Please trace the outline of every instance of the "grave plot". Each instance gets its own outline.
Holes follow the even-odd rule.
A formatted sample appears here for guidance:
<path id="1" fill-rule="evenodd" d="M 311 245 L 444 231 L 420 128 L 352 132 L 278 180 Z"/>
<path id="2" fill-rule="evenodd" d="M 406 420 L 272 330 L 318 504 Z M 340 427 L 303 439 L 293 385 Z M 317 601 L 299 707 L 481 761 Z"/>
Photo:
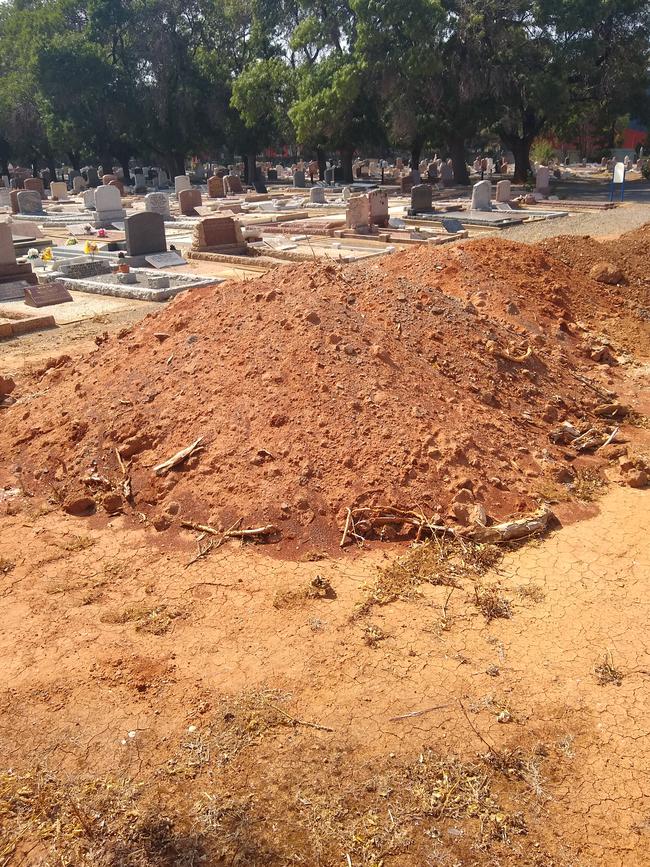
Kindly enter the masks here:
<path id="1" fill-rule="evenodd" d="M 165 301 L 186 290 L 219 282 L 219 278 L 201 277 L 189 274 L 144 268 L 131 268 L 127 274 L 113 271 L 107 262 L 94 262 L 94 273 L 84 276 L 70 276 L 80 272 L 73 269 L 50 273 L 49 277 L 61 283 L 66 289 L 146 301 Z"/>

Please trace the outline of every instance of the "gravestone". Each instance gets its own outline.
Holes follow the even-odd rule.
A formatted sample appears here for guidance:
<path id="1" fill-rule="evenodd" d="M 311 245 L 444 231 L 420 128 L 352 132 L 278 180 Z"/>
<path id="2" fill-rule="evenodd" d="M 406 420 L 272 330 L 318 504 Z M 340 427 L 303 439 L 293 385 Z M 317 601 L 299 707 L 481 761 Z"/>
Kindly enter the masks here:
<path id="1" fill-rule="evenodd" d="M 186 175 L 180 175 L 175 177 L 174 182 L 174 186 L 175 192 L 177 196 L 184 190 L 189 190 L 191 187 L 190 178 Z"/>
<path id="2" fill-rule="evenodd" d="M 206 252 L 224 250 L 235 252 L 243 252 L 246 248 L 246 242 L 243 236 L 239 222 L 230 217 L 223 216 L 202 219 L 198 225 L 194 228 L 191 249 L 198 252 Z"/>
<path id="3" fill-rule="evenodd" d="M 325 189 L 319 186 L 311 187 L 310 194 L 310 202 L 314 203 L 323 204 L 326 202 L 325 195 Z"/>
<path id="4" fill-rule="evenodd" d="M 53 200 L 60 200 L 67 199 L 68 195 L 67 184 L 63 182 L 55 182 L 53 181 L 50 186 L 50 190 L 51 194 Z"/>
<path id="5" fill-rule="evenodd" d="M 465 230 L 460 220 L 453 218 L 442 218 L 442 225 L 446 232 L 451 233 L 455 233 Z"/>
<path id="6" fill-rule="evenodd" d="M 99 186 L 100 182 L 98 174 L 97 169 L 93 167 L 88 167 L 86 171 L 88 185 L 93 188 Z"/>
<path id="7" fill-rule="evenodd" d="M 26 287 L 24 293 L 24 301 L 27 306 L 38 308 L 69 302 L 74 300 L 70 293 L 61 282 L 52 281 L 54 282 Z"/>
<path id="8" fill-rule="evenodd" d="M 364 195 L 352 195 L 348 201 L 346 211 L 346 228 L 368 228 L 370 221 L 370 211 L 368 197 Z"/>
<path id="9" fill-rule="evenodd" d="M 121 180 L 117 179 L 109 181 L 108 187 L 109 185 L 118 189 L 120 196 L 124 196 L 124 186 Z"/>
<path id="10" fill-rule="evenodd" d="M 232 194 L 238 195 L 244 192 L 242 183 L 240 177 L 236 175 L 227 175 L 223 178 L 225 195 Z"/>
<path id="11" fill-rule="evenodd" d="M 105 185 L 109 185 L 111 181 L 117 180 L 117 176 L 115 174 L 109 173 L 105 173 L 102 177 L 102 184 Z"/>
<path id="12" fill-rule="evenodd" d="M 496 203 L 508 203 L 511 199 L 512 195 L 511 190 L 511 182 L 508 180 L 502 180 L 496 183 Z"/>
<path id="13" fill-rule="evenodd" d="M 256 192 L 260 194 L 267 194 L 268 192 L 265 179 L 263 174 L 259 168 L 258 168 L 255 174 L 253 185 Z"/>
<path id="14" fill-rule="evenodd" d="M 267 177 L 268 181 L 274 181 L 274 182 L 278 180 L 278 176 L 277 169 L 271 168 L 269 168 L 267 172 Z"/>
<path id="15" fill-rule="evenodd" d="M 163 192 L 153 192 L 145 195 L 145 208 L 146 212 L 159 214 L 165 219 L 170 219 L 170 211 L 169 196 Z"/>
<path id="16" fill-rule="evenodd" d="M 84 190 L 85 186 L 85 182 L 81 175 L 78 175 L 74 177 L 72 182 L 73 186 L 73 194 L 79 194 Z"/>
<path id="17" fill-rule="evenodd" d="M 142 256 L 164 252 L 167 250 L 163 215 L 157 213 L 144 211 L 127 217 L 124 221 L 127 253 L 131 256 Z"/>
<path id="18" fill-rule="evenodd" d="M 135 173 L 134 178 L 135 182 L 134 186 L 134 190 L 136 194 L 143 194 L 147 192 L 147 187 L 146 180 L 144 174 L 140 173 Z"/>
<path id="19" fill-rule="evenodd" d="M 408 173 L 410 174 L 400 177 L 400 193 L 405 194 L 412 192 L 413 182 L 412 174 Z"/>
<path id="20" fill-rule="evenodd" d="M 36 190 L 23 190 L 18 191 L 17 198 L 19 213 L 28 215 L 44 213 L 43 208 L 41 194 Z"/>
<path id="21" fill-rule="evenodd" d="M 197 214 L 195 208 L 202 205 L 202 197 L 199 189 L 183 189 L 178 194 L 178 201 L 181 213 L 185 216 L 196 216 Z"/>
<path id="22" fill-rule="evenodd" d="M 28 191 L 37 191 L 41 198 L 45 198 L 44 189 L 44 184 L 42 178 L 37 178 L 29 177 L 24 180 L 24 189 Z"/>
<path id="23" fill-rule="evenodd" d="M 80 171 L 72 168 L 68 174 L 68 180 L 72 183 L 76 177 L 81 177 L 81 173 Z"/>
<path id="24" fill-rule="evenodd" d="M 225 196 L 224 186 L 224 182 L 222 177 L 214 175 L 208 179 L 207 185 L 209 198 L 221 198 Z"/>
<path id="25" fill-rule="evenodd" d="M 296 188 L 306 188 L 305 173 L 301 170 L 296 170 L 293 175 L 293 186 Z"/>
<path id="26" fill-rule="evenodd" d="M 537 168 L 536 177 L 536 192 L 544 196 L 550 195 L 550 169 L 546 166 L 540 166 Z"/>
<path id="27" fill-rule="evenodd" d="M 489 180 L 484 180 L 475 184 L 473 188 L 470 208 L 471 210 L 486 211 L 491 211 L 491 186 Z"/>
<path id="28" fill-rule="evenodd" d="M 11 195 L 9 190 L 3 187 L 0 187 L 0 207 L 11 207 Z"/>
<path id="29" fill-rule="evenodd" d="M 18 190 L 14 189 L 10 193 L 10 202 L 12 214 L 19 214 L 18 201 Z"/>
<path id="30" fill-rule="evenodd" d="M 440 179 L 444 187 L 453 186 L 454 182 L 454 177 L 453 170 L 452 166 L 447 163 L 443 162 L 440 167 Z"/>
<path id="31" fill-rule="evenodd" d="M 423 211 L 430 211 L 432 207 L 432 187 L 428 184 L 423 184 L 419 185 L 413 186 L 411 193 L 411 211 L 415 213 Z"/>
<path id="32" fill-rule="evenodd" d="M 17 297 L 23 298 L 23 287 L 13 285 L 21 281 L 31 284 L 37 284 L 37 277 L 32 271 L 31 264 L 17 264 L 10 223 L 2 222 L 0 226 L 0 285 L 5 286 L 0 296 L 4 300 L 10 300 L 16 297 L 16 292 L 20 291 Z M 31 191 L 29 195 L 35 195 Z"/>
<path id="33" fill-rule="evenodd" d="M 370 220 L 370 224 L 384 227 L 388 225 L 389 216 L 388 207 L 388 194 L 383 190 L 371 190 L 368 194 L 368 200 Z"/>
<path id="34" fill-rule="evenodd" d="M 91 188 L 83 193 L 83 205 L 85 209 L 90 210 L 95 210 L 95 189 Z"/>
<path id="35" fill-rule="evenodd" d="M 122 207 L 120 193 L 118 188 L 109 184 L 107 185 L 98 187 L 95 192 L 95 206 L 96 210 L 95 219 L 95 225 L 100 226 L 105 223 L 110 224 L 116 221 L 122 221 L 125 217 L 125 212 Z"/>
<path id="36" fill-rule="evenodd" d="M 161 190 L 169 189 L 169 177 L 163 169 L 158 169 L 158 185 Z"/>

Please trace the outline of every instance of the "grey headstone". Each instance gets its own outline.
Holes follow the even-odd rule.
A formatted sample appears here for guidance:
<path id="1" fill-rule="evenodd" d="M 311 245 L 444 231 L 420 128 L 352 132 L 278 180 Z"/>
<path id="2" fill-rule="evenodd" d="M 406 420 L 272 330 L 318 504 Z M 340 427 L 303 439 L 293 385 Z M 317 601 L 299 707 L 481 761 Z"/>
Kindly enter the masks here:
<path id="1" fill-rule="evenodd" d="M 325 190 L 321 187 L 317 186 L 311 188 L 310 193 L 310 202 L 315 203 L 324 204 L 326 200 L 325 197 Z"/>
<path id="2" fill-rule="evenodd" d="M 511 191 L 511 182 L 508 180 L 502 180 L 496 183 L 496 203 L 508 203 L 511 199 L 512 194 Z"/>
<path id="3" fill-rule="evenodd" d="M 124 222 L 126 239 L 126 248 L 129 256 L 142 256 L 163 252 L 167 250 L 163 215 L 158 213 L 150 212 L 141 212 L 127 217 Z"/>
<path id="4" fill-rule="evenodd" d="M 86 171 L 87 179 L 89 187 L 95 187 L 99 186 L 101 182 L 99 178 L 97 169 L 93 167 L 89 167 Z"/>
<path id="5" fill-rule="evenodd" d="M 411 191 L 411 210 L 416 211 L 423 211 L 430 210 L 432 206 L 432 187 L 428 184 L 420 184 L 413 187 Z"/>
<path id="6" fill-rule="evenodd" d="M 444 218 L 442 221 L 442 225 L 445 230 L 449 233 L 455 233 L 465 230 L 460 220 L 453 218 Z"/>
<path id="7" fill-rule="evenodd" d="M 39 191 L 23 190 L 18 192 L 17 196 L 19 212 L 27 215 L 43 213 L 42 199 Z"/>
<path id="8" fill-rule="evenodd" d="M 487 211 L 491 211 L 491 185 L 489 180 L 483 180 L 474 185 L 472 192 L 471 206 L 471 210 Z"/>
<path id="9" fill-rule="evenodd" d="M 306 184 L 305 177 L 305 172 L 299 170 L 294 172 L 293 179 L 293 186 L 297 188 L 305 188 Z"/>
<path id="10" fill-rule="evenodd" d="M 146 195 L 145 198 L 145 210 L 148 212 L 160 214 L 163 218 L 170 219 L 170 211 L 169 196 L 163 192 L 154 192 Z"/>

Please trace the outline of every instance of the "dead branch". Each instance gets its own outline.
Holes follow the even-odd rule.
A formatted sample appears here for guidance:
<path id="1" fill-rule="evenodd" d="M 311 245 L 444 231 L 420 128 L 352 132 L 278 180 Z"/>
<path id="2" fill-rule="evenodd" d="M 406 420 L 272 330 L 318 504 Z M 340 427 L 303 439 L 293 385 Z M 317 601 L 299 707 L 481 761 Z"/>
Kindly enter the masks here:
<path id="1" fill-rule="evenodd" d="M 176 453 L 170 458 L 153 468 L 153 472 L 157 475 L 164 475 L 170 470 L 184 461 L 197 451 L 203 449 L 200 445 L 204 437 L 200 437 L 190 445 Z"/>
<path id="2" fill-rule="evenodd" d="M 406 719 L 420 716 L 439 709 L 444 709 L 448 707 L 448 705 L 443 705 L 439 706 L 434 706 L 430 707 L 420 710 L 410 712 L 405 714 L 390 718 L 389 719 L 390 722 L 398 721 Z"/>
<path id="3" fill-rule="evenodd" d="M 420 541 L 423 535 L 431 537 L 438 533 L 449 533 L 456 536 L 455 531 L 446 526 L 433 523 L 432 519 L 428 519 L 423 513 L 391 506 L 367 506 L 347 509 L 345 525 L 339 547 L 344 547 L 349 537 L 363 543 L 370 532 L 378 528 L 391 525 L 412 527 L 417 530 L 416 541 Z"/>
<path id="4" fill-rule="evenodd" d="M 222 532 L 213 527 L 190 521 L 181 521 L 181 526 L 190 529 L 207 534 L 220 537 L 216 544 L 210 545 L 210 550 L 219 548 L 228 538 L 253 539 L 258 539 L 266 537 L 279 532 L 276 526 L 271 524 L 256 528 L 244 529 L 238 529 L 243 520 L 241 517 L 229 528 Z"/>
<path id="5" fill-rule="evenodd" d="M 489 542 L 504 542 L 522 539 L 546 530 L 554 513 L 547 507 L 543 506 L 531 516 L 506 522 L 489 527 L 475 526 L 466 531 L 464 535 L 471 540 L 484 543 Z"/>
<path id="6" fill-rule="evenodd" d="M 298 725 L 308 727 L 327 732 L 334 732 L 334 729 L 324 726 L 320 724 L 307 721 L 300 720 L 292 716 L 276 705 L 268 701 L 268 706 L 274 709 L 284 716 L 294 725 Z"/>

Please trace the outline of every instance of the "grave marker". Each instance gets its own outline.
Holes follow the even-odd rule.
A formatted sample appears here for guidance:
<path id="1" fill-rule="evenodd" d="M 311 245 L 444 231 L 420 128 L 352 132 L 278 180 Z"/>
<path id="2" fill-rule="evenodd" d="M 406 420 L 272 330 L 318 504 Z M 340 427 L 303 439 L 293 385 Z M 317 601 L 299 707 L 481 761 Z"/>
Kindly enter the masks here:
<path id="1" fill-rule="evenodd" d="M 225 196 L 224 183 L 223 178 L 214 174 L 213 176 L 209 178 L 207 183 L 208 191 L 208 198 L 221 198 Z"/>
<path id="2" fill-rule="evenodd" d="M 145 195 L 145 210 L 148 212 L 159 214 L 165 219 L 171 219 L 170 211 L 169 196 L 162 192 L 153 192 Z"/>
<path id="3" fill-rule="evenodd" d="M 197 216 L 195 209 L 195 207 L 202 205 L 202 197 L 199 189 L 183 189 L 178 194 L 178 202 L 181 213 L 185 216 Z"/>
<path id="4" fill-rule="evenodd" d="M 41 199 L 45 198 L 44 187 L 43 179 L 39 178 L 27 177 L 24 182 L 24 189 L 28 191 L 37 191 Z"/>
<path id="5" fill-rule="evenodd" d="M 508 203 L 511 199 L 512 195 L 511 188 L 511 182 L 508 180 L 502 180 L 496 183 L 496 203 Z"/>
<path id="6" fill-rule="evenodd" d="M 24 300 L 26 305 L 37 308 L 65 303 L 74 301 L 72 296 L 62 283 L 54 281 L 54 282 L 27 287 L 24 291 Z"/>
<path id="7" fill-rule="evenodd" d="M 145 211 L 129 216 L 124 219 L 126 248 L 128 256 L 143 256 L 165 252 L 167 250 L 163 215 L 157 213 Z"/>
<path id="8" fill-rule="evenodd" d="M 191 183 L 189 177 L 186 175 L 180 175 L 175 177 L 174 184 L 175 192 L 177 196 L 183 191 L 191 189 Z"/>
<path id="9" fill-rule="evenodd" d="M 490 181 L 484 180 L 475 184 L 473 188 L 470 208 L 473 212 L 475 210 L 482 211 L 491 211 L 491 188 Z"/>
<path id="10" fill-rule="evenodd" d="M 227 175 L 223 178 L 224 188 L 226 195 L 231 194 L 238 195 L 244 192 L 242 183 L 240 177 L 236 175 Z"/>
<path id="11" fill-rule="evenodd" d="M 50 185 L 50 190 L 51 196 L 53 200 L 63 200 L 68 198 L 68 193 L 67 184 L 63 182 L 55 182 L 53 181 Z"/>
<path id="12" fill-rule="evenodd" d="M 44 214 L 41 195 L 37 190 L 20 190 L 17 195 L 17 200 L 19 213 L 29 215 Z"/>
<path id="13" fill-rule="evenodd" d="M 430 211 L 432 207 L 432 187 L 428 184 L 423 184 L 419 185 L 413 186 L 411 193 L 411 211 L 415 213 L 425 211 Z"/>

